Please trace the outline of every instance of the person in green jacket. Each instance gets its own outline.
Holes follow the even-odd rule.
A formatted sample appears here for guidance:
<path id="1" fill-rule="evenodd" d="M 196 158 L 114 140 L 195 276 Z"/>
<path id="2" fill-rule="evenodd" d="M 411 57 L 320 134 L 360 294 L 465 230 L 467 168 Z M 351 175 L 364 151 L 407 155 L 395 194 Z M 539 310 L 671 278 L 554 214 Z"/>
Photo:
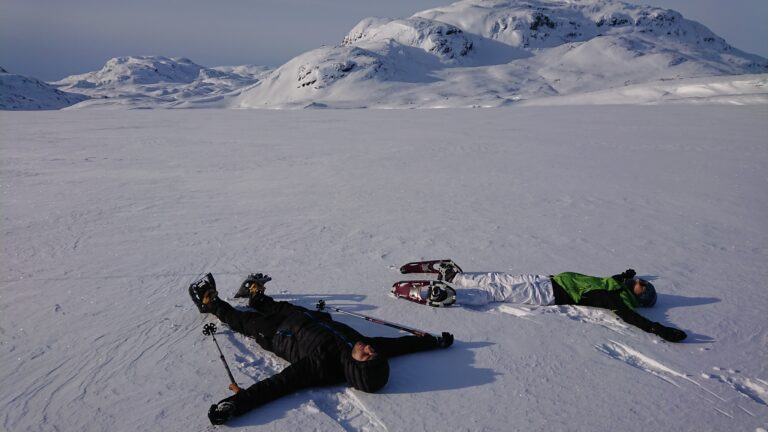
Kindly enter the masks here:
<path id="1" fill-rule="evenodd" d="M 597 277 L 571 272 L 548 275 L 525 274 L 517 275 L 496 272 L 488 273 L 465 273 L 452 261 L 448 260 L 439 265 L 439 278 L 460 289 L 456 290 L 456 303 L 473 306 L 497 302 L 538 305 L 578 305 L 609 309 L 626 322 L 643 330 L 657 335 L 670 342 L 679 342 L 688 337 L 684 331 L 649 320 L 635 311 L 638 307 L 651 307 L 655 305 L 657 297 L 655 288 L 650 282 L 636 277 L 635 270 L 629 269 L 622 273 L 609 277 Z M 441 293 L 436 291 L 432 295 L 439 297 Z"/>

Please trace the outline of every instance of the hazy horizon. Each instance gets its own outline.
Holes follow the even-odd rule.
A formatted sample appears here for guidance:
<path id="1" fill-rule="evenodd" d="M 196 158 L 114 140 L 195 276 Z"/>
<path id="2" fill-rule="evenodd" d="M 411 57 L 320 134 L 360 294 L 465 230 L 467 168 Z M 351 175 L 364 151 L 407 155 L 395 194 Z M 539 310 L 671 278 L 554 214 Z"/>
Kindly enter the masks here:
<path id="1" fill-rule="evenodd" d="M 223 7 L 199 0 L 167 0 L 159 4 L 141 0 L 128 3 L 111 0 L 71 0 L 65 4 L 48 0 L 0 1 L 0 66 L 11 72 L 52 81 L 71 75 L 100 69 L 108 59 L 121 56 L 160 55 L 171 57 L 186 57 L 199 64 L 207 66 L 254 64 L 275 67 L 302 53 L 320 46 L 338 44 L 351 28 L 367 16 L 402 18 L 419 11 L 451 3 L 451 0 L 391 0 L 385 3 L 367 0 L 327 0 L 321 4 L 304 0 L 263 1 L 231 0 Z M 637 2 L 677 10 L 687 18 L 704 24 L 735 47 L 768 58 L 768 31 L 764 24 L 768 19 L 768 2 L 761 0 L 736 0 L 728 3 L 718 0 L 645 0 Z"/>

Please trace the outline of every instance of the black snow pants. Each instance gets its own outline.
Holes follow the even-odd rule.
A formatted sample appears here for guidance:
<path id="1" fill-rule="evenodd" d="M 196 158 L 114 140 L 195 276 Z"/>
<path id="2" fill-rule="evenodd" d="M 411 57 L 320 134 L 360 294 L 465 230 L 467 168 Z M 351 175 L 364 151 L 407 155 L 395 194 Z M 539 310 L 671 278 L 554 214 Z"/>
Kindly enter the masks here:
<path id="1" fill-rule="evenodd" d="M 258 306 L 254 311 L 245 311 L 237 310 L 229 304 L 221 300 L 217 301 L 212 313 L 220 320 L 225 323 L 234 331 L 254 338 L 261 347 L 268 351 L 272 351 L 272 337 L 277 330 L 278 326 L 290 313 L 294 311 L 294 306 L 285 302 L 275 302 L 271 301 L 260 302 L 255 305 L 251 301 L 251 307 Z"/>

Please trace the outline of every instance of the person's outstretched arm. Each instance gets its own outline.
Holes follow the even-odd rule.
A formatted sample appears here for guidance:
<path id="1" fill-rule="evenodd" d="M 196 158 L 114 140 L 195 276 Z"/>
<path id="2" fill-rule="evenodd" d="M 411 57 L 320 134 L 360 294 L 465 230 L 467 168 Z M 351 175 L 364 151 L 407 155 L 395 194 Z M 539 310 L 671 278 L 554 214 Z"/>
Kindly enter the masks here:
<path id="1" fill-rule="evenodd" d="M 667 327 L 657 322 L 650 321 L 627 306 L 622 300 L 618 291 L 595 290 L 584 294 L 578 304 L 585 306 L 603 308 L 611 310 L 624 321 L 647 332 L 655 334 L 670 342 L 679 342 L 683 340 L 687 337 L 686 333 L 681 330 L 671 327 Z"/>
<path id="2" fill-rule="evenodd" d="M 317 373 L 321 365 L 317 364 L 322 360 L 318 357 L 306 357 L 301 360 L 290 365 L 277 374 L 256 383 L 245 389 L 237 391 L 234 395 L 224 399 L 216 405 L 212 406 L 209 412 L 209 418 L 213 424 L 222 424 L 231 418 L 245 413 L 262 405 L 303 388 L 319 385 L 328 384 L 322 380 L 322 374 Z M 225 412 L 217 411 L 215 407 L 226 406 L 227 402 L 234 405 Z"/>
<path id="3" fill-rule="evenodd" d="M 625 270 L 623 273 L 611 276 L 611 278 L 622 284 L 629 280 L 633 279 L 636 275 L 636 271 L 635 270 L 630 268 L 630 269 Z"/>
<path id="4" fill-rule="evenodd" d="M 452 345 L 454 339 L 452 334 L 444 331 L 441 336 L 435 337 L 430 335 L 422 336 L 405 336 L 397 338 L 378 337 L 366 338 L 366 341 L 372 345 L 378 353 L 386 357 L 393 357 L 401 355 L 440 348 L 446 348 Z"/>

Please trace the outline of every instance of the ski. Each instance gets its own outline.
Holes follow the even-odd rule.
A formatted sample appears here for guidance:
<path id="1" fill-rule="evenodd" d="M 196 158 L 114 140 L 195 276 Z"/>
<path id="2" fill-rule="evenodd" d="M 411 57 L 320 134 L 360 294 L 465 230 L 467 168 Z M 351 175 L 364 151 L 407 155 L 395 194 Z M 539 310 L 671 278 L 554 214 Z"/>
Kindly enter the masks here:
<path id="1" fill-rule="evenodd" d="M 401 281 L 393 284 L 391 292 L 395 297 L 421 304 L 436 307 L 444 307 L 452 305 L 456 302 L 456 291 L 444 282 L 431 280 L 416 280 L 414 281 Z"/>

